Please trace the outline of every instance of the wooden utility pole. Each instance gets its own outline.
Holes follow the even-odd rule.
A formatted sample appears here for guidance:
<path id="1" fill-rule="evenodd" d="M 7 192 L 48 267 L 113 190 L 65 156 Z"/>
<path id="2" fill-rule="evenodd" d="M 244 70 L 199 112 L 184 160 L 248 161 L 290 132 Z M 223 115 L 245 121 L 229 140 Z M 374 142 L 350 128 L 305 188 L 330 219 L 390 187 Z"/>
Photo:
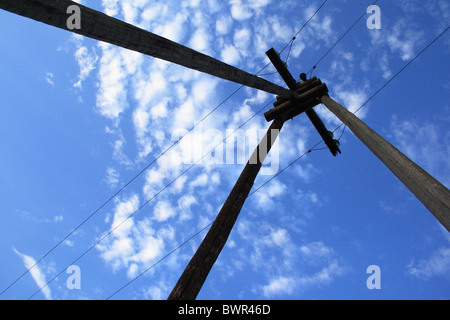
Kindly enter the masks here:
<path id="1" fill-rule="evenodd" d="M 368 147 L 394 174 L 423 204 L 449 232 L 450 230 L 450 191 L 442 184 L 387 141 L 357 117 L 327 95 L 323 95 L 319 100 L 345 124 L 354 133 L 356 137 Z"/>
<path id="2" fill-rule="evenodd" d="M 284 121 L 280 120 L 274 120 L 268 130 L 267 133 L 253 153 L 230 193 L 219 213 L 207 234 L 181 276 L 168 298 L 170 300 L 194 300 L 197 296 L 215 262 L 226 242 L 237 219 L 243 205 L 252 187 L 266 155 L 267 155 L 276 139 L 283 125 Z"/>
<path id="3" fill-rule="evenodd" d="M 222 62 L 218 60 L 157 35 L 92 9 L 69 0 L 0 0 L 0 8 L 53 26 L 91 38 L 102 41 L 157 58 L 162 59 L 192 69 L 270 93 L 279 95 L 286 94 L 289 90 Z M 71 14 L 67 13 L 67 9 L 73 5 L 80 7 L 80 29 L 68 29 L 67 21 Z"/>
<path id="4" fill-rule="evenodd" d="M 170 300 L 194 300 L 197 296 L 228 238 L 264 160 L 285 120 L 292 118 L 303 112 L 307 113 L 316 128 L 327 140 L 333 155 L 340 151 L 336 144 L 322 122 L 312 108 L 319 103 L 319 97 L 328 92 L 326 85 L 321 83 L 317 78 L 297 83 L 284 65 L 275 51 L 271 49 L 266 53 L 291 90 L 287 95 L 279 96 L 275 104 L 276 108 L 265 114 L 266 119 L 273 121 L 266 135 L 253 153 L 215 220 L 211 228 L 187 266 L 168 298 Z"/>
<path id="5" fill-rule="evenodd" d="M 297 83 L 273 48 L 266 53 L 290 90 L 231 66 L 211 57 L 159 36 L 69 0 L 0 0 L 0 8 L 65 30 L 171 62 L 230 81 L 278 95 L 273 109 L 265 113 L 266 120 L 273 121 L 266 135 L 252 155 L 241 174 L 208 233 L 183 273 L 169 297 L 170 300 L 183 299 L 195 299 L 226 242 L 265 158 L 285 121 L 305 112 L 331 152 L 335 156 L 341 152 L 337 143 L 313 109 L 317 104 L 322 103 L 353 131 L 356 136 L 396 175 L 436 217 L 450 232 L 450 191 L 360 120 L 327 95 L 328 89 L 319 79 L 314 78 L 307 80 L 305 75 L 301 76 L 302 82 Z M 80 28 L 69 29 L 67 22 L 71 14 L 67 12 L 70 6 L 78 6 L 81 14 Z"/>

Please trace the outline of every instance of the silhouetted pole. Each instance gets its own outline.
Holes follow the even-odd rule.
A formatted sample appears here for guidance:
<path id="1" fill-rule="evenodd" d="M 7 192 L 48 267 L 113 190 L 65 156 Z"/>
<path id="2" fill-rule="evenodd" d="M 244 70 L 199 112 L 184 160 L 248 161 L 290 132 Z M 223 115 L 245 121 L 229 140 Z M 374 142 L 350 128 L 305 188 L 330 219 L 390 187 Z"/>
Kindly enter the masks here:
<path id="1" fill-rule="evenodd" d="M 268 130 L 267 133 L 253 153 L 220 211 L 209 231 L 192 258 L 168 298 L 168 300 L 194 300 L 197 296 L 214 264 L 226 242 L 233 227 L 237 219 L 241 209 L 252 187 L 266 155 L 270 150 L 278 135 L 280 129 L 282 128 L 284 121 L 280 120 L 274 120 Z"/>
<path id="2" fill-rule="evenodd" d="M 321 102 L 345 124 L 355 135 L 360 140 L 391 170 L 394 174 L 423 204 L 438 220 L 449 232 L 450 230 L 450 191 L 443 185 L 373 130 L 357 117 L 327 95 L 320 97 Z"/>
<path id="3" fill-rule="evenodd" d="M 222 62 L 218 60 L 189 48 L 105 14 L 69 0 L 0 0 L 0 8 L 53 26 L 91 38 L 102 41 L 164 60 L 227 80 L 278 95 L 289 93 L 287 89 Z M 68 29 L 67 22 L 71 14 L 66 12 L 71 5 L 76 5 L 80 10 L 80 29 Z"/>
<path id="4" fill-rule="evenodd" d="M 280 58 L 279 54 L 275 51 L 276 50 L 272 48 L 266 52 L 266 54 L 276 69 L 291 91 L 291 94 L 296 91 L 299 87 L 301 83 L 297 83 L 287 68 L 287 66 Z M 335 143 L 322 121 L 312 107 L 304 111 L 310 120 L 333 155 L 334 156 L 341 152 L 339 148 Z M 306 74 L 305 77 L 306 80 Z"/>

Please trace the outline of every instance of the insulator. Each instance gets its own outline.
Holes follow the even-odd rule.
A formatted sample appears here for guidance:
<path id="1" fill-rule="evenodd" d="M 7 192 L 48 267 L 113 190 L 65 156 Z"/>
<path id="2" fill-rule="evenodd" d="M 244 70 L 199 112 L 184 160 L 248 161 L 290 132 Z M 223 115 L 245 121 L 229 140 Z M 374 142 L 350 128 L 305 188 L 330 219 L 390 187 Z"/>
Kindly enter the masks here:
<path id="1" fill-rule="evenodd" d="M 338 148 L 340 147 L 340 143 L 339 140 L 333 139 L 335 140 L 333 140 Z"/>

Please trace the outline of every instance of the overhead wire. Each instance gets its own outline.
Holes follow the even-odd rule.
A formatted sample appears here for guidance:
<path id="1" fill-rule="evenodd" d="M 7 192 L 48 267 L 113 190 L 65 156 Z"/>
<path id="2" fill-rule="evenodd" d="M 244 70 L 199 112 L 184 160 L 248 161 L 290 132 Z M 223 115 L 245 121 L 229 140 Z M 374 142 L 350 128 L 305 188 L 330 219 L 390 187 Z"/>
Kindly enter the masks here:
<path id="1" fill-rule="evenodd" d="M 450 27 L 448 27 L 443 31 L 422 50 L 393 76 L 386 82 L 354 112 L 355 115 L 358 112 L 363 108 L 384 89 L 398 76 L 413 62 L 427 50 L 432 45 L 441 37 L 447 32 Z M 249 194 L 249 198 L 253 194 L 259 190 L 286 170 L 306 155 L 313 151 L 322 150 L 322 149 L 316 149 L 316 147 L 320 145 L 323 141 L 323 139 L 316 143 L 316 144 L 301 155 L 293 161 L 272 177 L 266 181 L 252 192 Z M 342 122 L 340 125 L 335 128 L 332 132 L 334 132 L 344 125 Z M 344 129 L 339 139 L 341 138 L 344 132 L 345 126 Z M 328 148 L 323 148 L 324 149 Z"/>
<path id="2" fill-rule="evenodd" d="M 210 226 L 214 223 L 212 222 L 196 233 L 187 240 L 185 241 L 150 267 L 124 285 L 118 290 L 108 297 L 107 301 L 119 292 L 128 286 L 138 278 L 142 276 L 147 272 L 172 254 L 194 238 L 199 234 Z M 284 63 L 287 63 L 293 43 L 297 38 L 300 33 L 309 23 L 326 3 L 329 0 L 325 0 L 303 25 L 297 32 L 291 40 L 283 47 L 279 53 L 280 55 L 289 45 L 289 50 L 286 58 Z M 268 62 L 258 73 L 254 74 L 263 76 L 266 75 L 270 75 L 278 73 L 277 71 L 275 72 L 264 74 L 260 73 L 269 66 L 272 62 Z M 271 103 L 275 100 L 272 101 L 256 113 L 252 118 L 259 113 Z M 234 134 L 234 132 L 227 137 L 226 137 L 224 141 L 230 136 Z M 248 119 L 244 124 L 248 122 Z M 214 150 L 217 146 L 213 148 Z"/>
<path id="3" fill-rule="evenodd" d="M 222 144 L 255 117 L 276 100 L 273 99 L 263 107 L 249 118 L 226 137 L 207 152 L 199 159 L 167 184 L 149 199 L 145 202 L 137 209 L 116 225 L 110 231 L 106 233 L 98 240 L 74 260 L 59 272 L 37 291 L 27 299 L 29 300 L 31 299 L 51 283 L 59 276 L 71 265 L 75 264 L 88 253 L 120 227 L 127 221 L 133 217 L 145 207 L 152 201 L 158 197 L 159 195 L 173 184 L 201 161 L 209 154 L 215 150 L 218 146 Z"/>
<path id="4" fill-rule="evenodd" d="M 292 38 L 290 42 L 289 43 L 285 45 L 281 51 L 282 53 L 289 45 L 293 44 L 291 43 L 297 39 L 297 37 L 309 23 L 317 14 L 327 2 L 329 0 L 325 0 L 303 25 Z"/>
<path id="5" fill-rule="evenodd" d="M 94 216 L 111 201 L 116 197 L 126 188 L 147 170 L 159 159 L 174 147 L 187 135 L 221 106 L 245 86 L 242 85 L 207 114 L 196 124 L 181 137 L 166 149 L 149 164 L 124 185 L 93 212 L 72 230 L 55 245 L 35 262 L 32 266 L 28 267 L 26 271 L 17 278 L 0 293 L 0 296 L 12 287 L 16 283 L 35 267 L 58 247 L 63 243 Z M 290 41 L 285 46 L 280 52 L 280 55 L 289 45 L 292 49 L 292 45 L 296 38 L 300 33 L 308 24 L 325 4 L 329 0 L 325 0 L 321 5 L 304 24 Z M 73 264 L 80 259 L 94 247 L 95 247 L 99 242 L 92 246 L 73 262 Z M 64 271 L 63 270 L 43 287 L 29 298 L 33 297 Z M 259 75 L 271 63 L 267 63 L 258 73 L 254 75 Z M 192 168 L 193 164 L 179 176 L 175 180 Z M 172 181 L 169 185 L 164 188 L 158 194 L 163 191 L 175 181 Z M 150 201 L 148 201 L 136 211 L 138 211 Z M 108 236 L 111 232 L 107 234 Z M 103 237 L 100 241 L 104 239 Z M 286 60 L 287 61 L 289 54 Z"/>
<path id="6" fill-rule="evenodd" d="M 287 64 L 294 41 L 296 40 L 298 36 L 303 30 L 317 14 L 327 2 L 329 0 L 325 0 L 316 10 L 302 26 L 291 39 L 278 53 L 280 54 L 284 52 L 289 45 L 289 48 L 287 56 L 285 59 L 285 63 Z M 263 68 L 260 72 L 255 75 L 267 76 L 265 75 L 270 75 L 278 73 L 277 71 L 270 73 L 264 74 L 260 74 L 261 71 L 268 67 L 271 63 L 272 62 L 268 62 Z"/>
<path id="7" fill-rule="evenodd" d="M 186 240 L 171 251 L 142 272 L 129 281 L 105 299 L 105 300 L 109 300 L 114 296 L 124 289 L 130 285 L 135 281 L 141 277 L 146 273 L 152 269 L 167 258 L 177 251 L 186 244 L 192 240 L 213 224 L 213 222 L 210 222 L 210 223 L 201 229 L 191 236 Z"/>
<path id="8" fill-rule="evenodd" d="M 210 223 L 190 237 L 182 243 L 151 266 L 117 290 L 106 299 L 108 300 L 127 287 L 132 283 L 142 276 L 147 272 L 167 258 L 188 243 L 198 235 L 211 226 L 213 222 Z M 247 198 L 251 196 L 260 190 L 296 163 L 301 159 L 314 151 L 317 151 L 326 149 L 328 148 L 317 148 L 323 141 L 322 139 L 316 143 L 310 148 L 295 159 L 269 179 L 256 188 L 249 194 Z M 398 72 L 392 77 L 382 86 L 354 112 L 355 114 L 364 107 L 390 83 L 414 61 L 442 36 L 448 31 L 449 27 L 448 27 L 441 33 L 410 61 Z M 334 132 L 344 125 L 342 122 L 340 125 L 335 128 L 332 132 Z M 344 133 L 346 126 L 345 126 L 338 140 L 340 140 Z"/>
<path id="9" fill-rule="evenodd" d="M 358 23 L 367 13 L 365 10 L 364 13 L 347 29 L 341 36 L 318 60 L 308 72 L 307 74 L 310 78 L 312 74 L 312 73 L 322 61 L 343 39 Z M 379 0 L 377 0 L 371 5 L 373 5 L 377 4 Z"/>
<path id="10" fill-rule="evenodd" d="M 245 86 L 242 85 L 232 93 L 208 113 L 197 123 L 176 141 L 167 148 L 150 163 L 146 166 L 116 192 L 80 223 L 58 242 L 32 265 L 24 272 L 3 290 L 0 292 L 0 296 L 3 294 L 13 286 L 44 259 L 63 243 L 93 217 L 110 202 L 115 198 L 126 188 L 147 170 L 163 156 L 174 147 L 187 135 L 191 132 L 201 123 L 236 94 Z M 295 35 L 279 53 L 282 53 L 290 43 L 291 45 L 298 35 L 309 22 L 325 4 L 329 0 L 325 0 L 322 4 Z M 271 75 L 277 73 L 276 72 L 265 74 L 260 73 L 267 68 L 271 63 L 270 62 L 255 74 L 256 76 L 261 75 Z"/>
<path id="11" fill-rule="evenodd" d="M 243 85 L 242 85 L 232 93 L 225 99 L 209 112 L 197 123 L 191 128 L 182 136 L 178 140 L 173 143 L 161 153 L 152 161 L 133 177 L 124 185 L 87 217 L 58 242 L 49 250 L 42 256 L 24 272 L 10 284 L 4 289 L 0 292 L 0 296 L 3 294 L 13 286 L 29 272 L 34 268 L 72 235 L 78 230 L 92 218 L 102 209 L 110 202 L 115 198 L 126 188 L 146 171 L 163 156 L 168 152 L 174 147 L 181 142 L 181 140 L 191 132 L 201 123 L 236 94 L 242 89 Z"/>
<path id="12" fill-rule="evenodd" d="M 359 107 L 355 110 L 354 114 L 358 113 L 365 106 L 391 82 L 400 74 L 411 64 L 420 56 L 432 45 L 441 37 L 447 32 L 450 27 L 447 27 L 423 49 L 412 59 L 406 64 L 393 76 L 386 82 L 370 97 Z M 340 141 L 347 127 L 344 123 L 340 123 L 342 124 L 340 125 L 332 131 L 333 133 L 338 130 L 341 126 L 345 126 L 344 127 L 338 139 L 336 140 Z"/>
<path id="13" fill-rule="evenodd" d="M 183 242 L 183 243 L 173 250 L 168 254 L 162 258 L 157 262 L 136 277 L 131 280 L 114 293 L 107 298 L 107 300 L 122 290 L 133 282 L 138 278 L 145 274 L 147 272 L 162 261 L 187 243 L 204 230 L 211 226 L 213 222 L 211 222 L 201 230 L 197 232 L 187 240 Z M 183 174 L 209 154 L 219 146 L 225 142 L 226 140 L 232 136 L 240 129 L 271 104 L 276 100 L 273 99 L 263 107 L 257 112 L 248 119 L 231 133 L 220 142 L 213 147 L 212 149 L 207 152 L 195 163 L 189 168 Z M 180 176 L 176 178 L 178 179 L 180 177 Z"/>

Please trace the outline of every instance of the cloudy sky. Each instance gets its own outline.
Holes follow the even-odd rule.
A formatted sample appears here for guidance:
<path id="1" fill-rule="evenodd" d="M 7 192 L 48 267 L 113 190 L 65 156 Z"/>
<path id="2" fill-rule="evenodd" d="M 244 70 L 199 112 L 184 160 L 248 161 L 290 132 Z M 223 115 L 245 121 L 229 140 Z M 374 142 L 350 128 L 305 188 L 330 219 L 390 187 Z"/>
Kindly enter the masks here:
<path id="1" fill-rule="evenodd" d="M 166 299 L 208 229 L 171 254 L 166 256 L 213 221 L 258 140 L 269 126 L 262 114 L 272 108 L 274 96 L 222 80 L 114 46 L 88 39 L 0 10 L 0 104 L 3 110 L 0 119 L 0 190 L 2 206 L 0 229 L 0 290 L 2 299 L 79 299 L 118 299 Z M 450 299 L 450 235 L 435 218 L 348 129 L 339 128 L 334 135 L 340 138 L 342 154 L 333 158 L 304 114 L 286 123 L 247 201 L 225 247 L 197 298 L 204 299 Z M 260 71 L 268 62 L 264 52 L 273 47 L 280 52 L 324 1 L 266 0 L 99 1 L 83 0 L 83 4 L 204 53 L 284 86 L 272 65 Z M 318 65 L 312 73 L 326 83 L 332 97 L 354 112 L 450 24 L 450 4 L 444 0 L 380 0 L 381 30 L 367 28 L 368 13 Z M 444 35 L 356 114 L 446 186 L 450 186 L 449 34 Z M 374 1 L 330 0 L 281 54 L 294 77 L 309 70 Z M 69 289 L 67 268 L 74 263 L 81 268 L 81 289 Z M 368 266 L 379 265 L 381 289 L 367 289 Z M 321 105 L 315 108 L 330 131 L 336 129 L 341 123 Z M 7 290 L 3 291 L 54 247 L 55 249 Z M 137 178 L 107 203 L 111 197 L 138 174 Z M 275 175 L 303 154 L 300 159 L 279 175 Z M 48 281 L 49 285 L 35 294 Z"/>

